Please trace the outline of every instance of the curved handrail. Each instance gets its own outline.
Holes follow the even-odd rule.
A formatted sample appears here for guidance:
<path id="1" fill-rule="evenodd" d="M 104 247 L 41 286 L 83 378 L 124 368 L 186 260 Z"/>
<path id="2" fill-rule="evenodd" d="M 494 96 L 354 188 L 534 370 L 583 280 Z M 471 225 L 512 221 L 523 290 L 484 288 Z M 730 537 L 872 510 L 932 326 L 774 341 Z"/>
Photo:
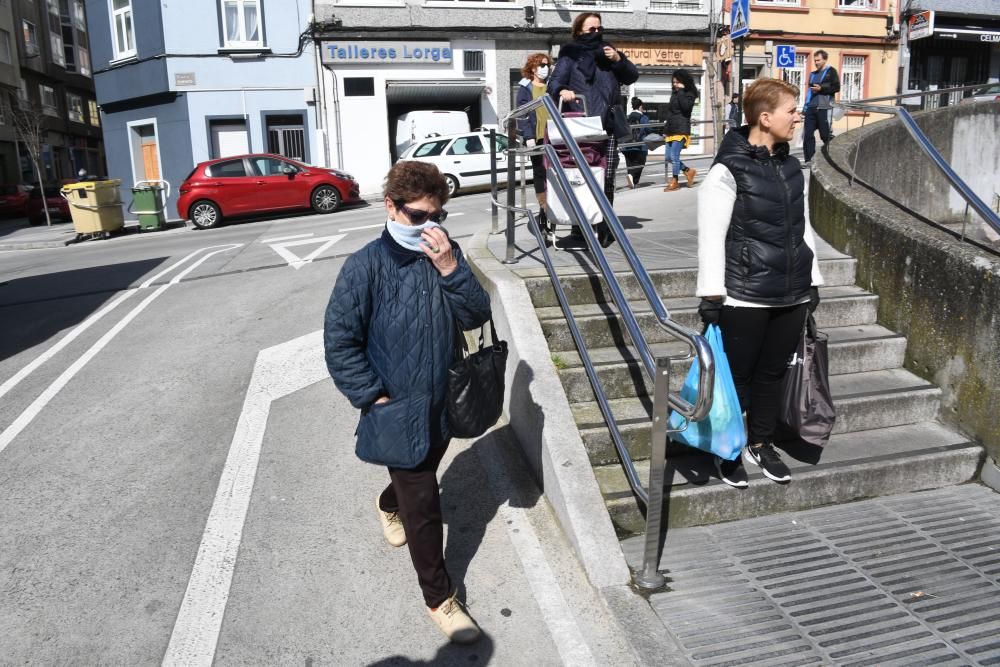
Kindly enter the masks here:
<path id="1" fill-rule="evenodd" d="M 942 92 L 963 90 L 980 86 L 963 87 L 959 88 L 920 92 L 868 100 L 834 102 L 834 105 L 847 109 L 854 109 L 892 115 L 896 117 L 921 149 L 972 209 L 976 211 L 987 224 L 1000 234 L 1000 217 L 959 177 L 924 133 L 908 110 L 900 106 L 888 106 L 872 105 L 867 102 L 888 99 L 917 96 L 924 92 L 928 94 L 941 94 Z"/>

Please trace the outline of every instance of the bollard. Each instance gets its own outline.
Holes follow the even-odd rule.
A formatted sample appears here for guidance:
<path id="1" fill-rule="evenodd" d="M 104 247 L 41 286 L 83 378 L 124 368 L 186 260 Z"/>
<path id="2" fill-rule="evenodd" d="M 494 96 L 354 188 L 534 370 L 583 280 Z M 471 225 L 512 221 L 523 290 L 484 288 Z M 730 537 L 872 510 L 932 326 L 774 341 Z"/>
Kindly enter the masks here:
<path id="1" fill-rule="evenodd" d="M 507 207 L 506 246 L 505 258 L 502 263 L 509 264 L 515 263 L 514 255 L 515 219 L 515 191 L 516 183 L 515 160 L 508 155 L 507 166 L 507 197 L 506 201 Z M 515 121 L 512 119 L 508 121 L 507 132 L 508 137 L 515 137 L 516 130 Z"/>
<path id="2" fill-rule="evenodd" d="M 660 538 L 662 522 L 664 475 L 665 477 L 667 424 L 669 409 L 668 401 L 670 370 L 670 358 L 665 357 L 656 359 L 656 376 L 654 380 L 654 392 L 653 419 L 651 427 L 651 443 L 650 470 L 642 571 L 634 576 L 637 586 L 647 590 L 661 588 L 665 582 L 664 576 L 658 571 L 660 554 Z"/>

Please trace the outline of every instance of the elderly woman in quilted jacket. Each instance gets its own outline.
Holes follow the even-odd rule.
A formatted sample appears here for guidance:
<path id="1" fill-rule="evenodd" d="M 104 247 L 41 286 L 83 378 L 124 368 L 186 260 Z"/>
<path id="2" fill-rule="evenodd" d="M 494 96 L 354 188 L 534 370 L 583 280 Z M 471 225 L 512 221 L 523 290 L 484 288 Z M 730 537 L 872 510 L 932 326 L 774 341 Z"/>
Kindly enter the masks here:
<path id="1" fill-rule="evenodd" d="M 386 540 L 395 548 L 407 543 L 428 612 L 446 636 L 459 643 L 476 641 L 480 632 L 459 601 L 444 564 L 442 515 L 436 471 L 451 438 L 446 413 L 447 373 L 454 357 L 457 331 L 479 327 L 490 318 L 490 301 L 458 248 L 440 224 L 446 218 L 447 182 L 434 165 L 418 162 L 399 162 L 388 172 L 383 194 L 388 217 L 383 235 L 348 258 L 336 282 L 325 314 L 325 348 L 327 367 L 338 389 L 362 412 L 358 426 L 356 454 L 363 460 L 388 466 L 390 483 L 376 500 L 376 511 Z"/>

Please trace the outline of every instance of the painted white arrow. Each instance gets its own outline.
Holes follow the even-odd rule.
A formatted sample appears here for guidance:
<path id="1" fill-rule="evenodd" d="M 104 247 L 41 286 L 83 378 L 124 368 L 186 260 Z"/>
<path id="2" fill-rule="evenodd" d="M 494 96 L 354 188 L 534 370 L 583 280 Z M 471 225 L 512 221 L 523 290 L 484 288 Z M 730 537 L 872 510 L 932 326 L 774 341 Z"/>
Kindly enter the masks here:
<path id="1" fill-rule="evenodd" d="M 292 267 L 297 270 L 306 264 L 310 263 L 317 257 L 327 250 L 337 242 L 346 236 L 346 234 L 338 234 L 338 235 L 291 240 L 278 243 L 267 244 Z M 298 256 L 288 248 L 313 244 L 321 244 L 306 256 Z"/>

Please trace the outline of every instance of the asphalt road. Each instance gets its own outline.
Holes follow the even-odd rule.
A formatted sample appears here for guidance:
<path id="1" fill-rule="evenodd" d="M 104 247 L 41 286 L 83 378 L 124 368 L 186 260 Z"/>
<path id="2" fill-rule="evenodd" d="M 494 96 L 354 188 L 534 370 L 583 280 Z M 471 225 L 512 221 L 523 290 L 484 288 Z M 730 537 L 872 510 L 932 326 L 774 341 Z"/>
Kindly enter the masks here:
<path id="1" fill-rule="evenodd" d="M 337 393 L 323 368 L 319 332 L 328 295 L 345 257 L 381 233 L 384 209 L 370 206 L 326 215 L 254 221 L 206 231 L 184 229 L 53 249 L 0 253 L 0 664 L 546 664 L 624 664 L 626 653 L 505 433 L 452 445 L 441 479 L 448 532 L 447 558 L 487 636 L 472 648 L 450 647 L 425 616 L 407 554 L 384 545 L 371 505 L 388 475 L 352 456 L 356 411 Z M 487 195 L 475 193 L 450 202 L 447 229 L 460 242 L 490 223 Z"/>

